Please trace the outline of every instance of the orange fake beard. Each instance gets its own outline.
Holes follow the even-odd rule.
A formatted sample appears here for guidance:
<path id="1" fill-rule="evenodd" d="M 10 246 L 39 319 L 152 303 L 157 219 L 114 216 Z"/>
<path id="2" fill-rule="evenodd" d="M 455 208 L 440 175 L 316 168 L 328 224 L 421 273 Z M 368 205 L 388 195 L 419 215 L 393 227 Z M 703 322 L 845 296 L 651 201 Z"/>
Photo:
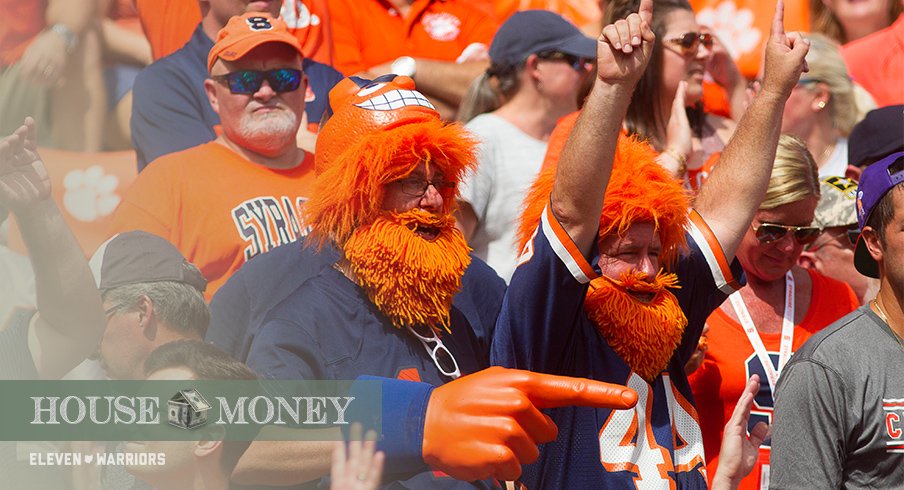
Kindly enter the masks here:
<path id="1" fill-rule="evenodd" d="M 451 215 L 437 215 L 417 209 L 401 213 L 387 213 L 376 219 L 374 223 L 357 227 L 345 245 L 344 253 L 359 284 L 377 308 L 397 327 L 409 325 L 428 325 L 436 331 L 441 327 L 449 332 L 451 307 L 454 295 L 461 289 L 461 279 L 470 261 L 469 248 L 461 232 L 454 227 L 455 221 Z M 436 233 L 435 239 L 429 240 L 416 233 L 417 229 L 430 235 Z"/>
<path id="2" fill-rule="evenodd" d="M 677 287 L 677 275 L 660 272 L 651 282 L 644 273 L 633 271 L 624 273 L 618 281 L 604 276 L 593 280 L 585 300 L 584 310 L 612 349 L 626 362 L 628 366 L 646 380 L 651 383 L 667 366 L 683 334 L 687 320 L 674 295 L 667 289 Z M 651 296 L 650 302 L 645 302 L 632 295 L 629 291 Z"/>

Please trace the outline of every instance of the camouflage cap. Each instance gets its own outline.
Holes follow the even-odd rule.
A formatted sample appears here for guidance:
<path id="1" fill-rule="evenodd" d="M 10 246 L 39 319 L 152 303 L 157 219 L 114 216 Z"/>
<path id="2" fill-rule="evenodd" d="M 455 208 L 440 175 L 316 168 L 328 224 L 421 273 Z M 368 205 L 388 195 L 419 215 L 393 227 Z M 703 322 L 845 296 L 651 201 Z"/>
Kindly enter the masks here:
<path id="1" fill-rule="evenodd" d="M 857 182 L 848 178 L 836 176 L 820 179 L 820 190 L 821 196 L 815 212 L 814 225 L 824 228 L 838 227 L 855 225 L 858 223 L 856 211 L 856 198 Z"/>

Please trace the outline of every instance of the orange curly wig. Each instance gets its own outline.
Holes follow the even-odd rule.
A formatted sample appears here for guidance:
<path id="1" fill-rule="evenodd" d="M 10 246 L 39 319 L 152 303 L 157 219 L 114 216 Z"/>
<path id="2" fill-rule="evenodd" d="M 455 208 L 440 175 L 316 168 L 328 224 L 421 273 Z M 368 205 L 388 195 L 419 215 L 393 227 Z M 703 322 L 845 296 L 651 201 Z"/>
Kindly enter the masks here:
<path id="1" fill-rule="evenodd" d="M 476 142 L 460 124 L 445 124 L 424 96 L 414 91 L 414 82 L 408 77 L 382 77 L 376 80 L 345 79 L 330 92 L 330 102 L 334 113 L 320 131 L 315 152 L 315 167 L 317 175 L 313 196 L 305 205 L 305 224 L 311 227 L 311 237 L 319 247 L 330 241 L 342 246 L 357 226 L 371 223 L 382 211 L 385 184 L 406 177 L 422 162 L 441 171 L 446 180 L 459 182 L 465 172 L 476 165 Z M 454 198 L 444 203 L 445 212 L 451 212 Z"/>
<path id="2" fill-rule="evenodd" d="M 623 235 L 634 222 L 652 222 L 659 234 L 662 243 L 661 262 L 667 267 L 675 262 L 686 243 L 684 227 L 690 205 L 690 197 L 683 185 L 656 162 L 656 153 L 650 145 L 632 136 L 623 135 L 619 138 L 612 171 L 606 191 L 604 203 L 600 219 L 599 238 L 614 234 Z M 548 202 L 553 188 L 559 155 L 550 155 L 544 163 L 543 169 L 527 195 L 517 234 L 518 246 L 522 249 L 539 225 L 542 213 Z M 566 138 L 570 130 L 569 126 L 564 133 Z M 573 125 L 575 118 L 568 121 Z"/>

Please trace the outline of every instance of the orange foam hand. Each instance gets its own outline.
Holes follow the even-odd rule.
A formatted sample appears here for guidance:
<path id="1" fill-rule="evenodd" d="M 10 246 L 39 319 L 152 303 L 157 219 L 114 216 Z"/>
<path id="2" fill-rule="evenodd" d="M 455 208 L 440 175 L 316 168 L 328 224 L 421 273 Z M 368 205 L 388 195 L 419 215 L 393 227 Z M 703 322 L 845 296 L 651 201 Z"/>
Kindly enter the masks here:
<path id="1" fill-rule="evenodd" d="M 627 387 L 586 379 L 550 375 L 497 367 L 487 369 L 461 378 L 436 388 L 432 393 L 427 408 L 422 451 L 425 462 L 435 469 L 440 470 L 457 479 L 469 481 L 490 478 L 513 481 L 521 475 L 521 465 L 536 461 L 540 452 L 536 445 L 556 440 L 557 426 L 539 409 L 574 406 L 621 409 L 633 408 L 637 400 L 637 392 Z"/>

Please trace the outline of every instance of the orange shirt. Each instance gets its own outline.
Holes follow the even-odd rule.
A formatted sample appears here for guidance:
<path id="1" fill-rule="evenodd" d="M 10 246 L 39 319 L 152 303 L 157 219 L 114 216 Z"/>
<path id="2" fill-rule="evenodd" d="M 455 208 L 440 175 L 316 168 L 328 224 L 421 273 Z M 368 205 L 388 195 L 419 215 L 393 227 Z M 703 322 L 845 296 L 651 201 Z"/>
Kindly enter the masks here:
<path id="1" fill-rule="evenodd" d="M 771 24 L 777 0 L 689 0 L 696 14 L 698 24 L 710 26 L 732 55 L 738 64 L 742 74 L 749 79 L 756 78 L 764 51 L 765 43 L 769 37 Z M 785 0 L 784 21 L 786 31 L 810 31 L 809 9 L 807 0 Z"/>
<path id="2" fill-rule="evenodd" d="M 0 11 L 4 17 L 0 24 L 0 67 L 9 66 L 18 61 L 31 41 L 45 28 L 45 13 L 47 6 L 46 0 L 0 0 Z"/>
<path id="3" fill-rule="evenodd" d="M 762 366 L 741 325 L 730 317 L 720 308 L 714 311 L 707 320 L 709 327 L 707 338 L 708 349 L 701 367 L 689 377 L 702 430 L 708 475 L 715 475 L 724 426 L 729 419 L 750 375 L 756 373 L 760 375 L 761 389 L 754 401 L 749 427 L 762 420 L 771 424 L 773 411 L 772 394 Z M 849 286 L 842 282 L 808 271 L 813 284 L 811 300 L 804 319 L 794 327 L 792 351 L 796 351 L 810 336 L 858 307 L 860 302 Z M 768 460 L 768 444 L 761 451 L 760 461 L 742 482 L 739 489 L 750 490 L 758 489 L 762 463 Z M 778 361 L 781 339 L 781 333 L 769 334 L 760 333 L 760 337 L 774 365 Z"/>
<path id="4" fill-rule="evenodd" d="M 142 27 L 151 45 L 153 58 L 158 59 L 172 53 L 183 46 L 190 38 L 201 19 L 201 14 L 197 0 L 135 0 Z M 328 11 L 324 0 L 285 0 L 279 16 L 287 23 L 292 33 L 300 40 L 305 55 L 321 63 L 332 64 L 332 49 L 329 32 Z"/>
<path id="5" fill-rule="evenodd" d="M 502 22 L 517 11 L 536 9 L 549 10 L 557 13 L 580 28 L 600 21 L 602 14 L 599 0 L 494 0 L 495 12 L 495 18 Z"/>
<path id="6" fill-rule="evenodd" d="M 842 46 L 842 55 L 847 65 L 851 77 L 871 94 L 879 107 L 904 104 L 904 13 L 891 26 L 863 38 Z"/>
<path id="7" fill-rule="evenodd" d="M 405 55 L 422 58 L 454 62 L 470 44 L 477 43 L 484 44 L 488 47 L 498 27 L 485 12 L 469 4 L 468 0 L 414 0 L 405 19 L 385 0 L 328 0 L 335 55 L 334 67 L 345 75 L 352 75 Z"/>
<path id="8" fill-rule="evenodd" d="M 254 164 L 217 142 L 212 142 L 161 157 L 145 169 L 126 192 L 112 219 L 112 233 L 138 229 L 157 234 L 174 244 L 189 261 L 198 266 L 209 283 L 204 296 L 209 300 L 220 286 L 248 259 L 283 244 L 293 242 L 307 232 L 301 224 L 302 205 L 307 199 L 314 182 L 313 156 L 309 154 L 301 165 L 289 170 L 276 170 Z"/>

